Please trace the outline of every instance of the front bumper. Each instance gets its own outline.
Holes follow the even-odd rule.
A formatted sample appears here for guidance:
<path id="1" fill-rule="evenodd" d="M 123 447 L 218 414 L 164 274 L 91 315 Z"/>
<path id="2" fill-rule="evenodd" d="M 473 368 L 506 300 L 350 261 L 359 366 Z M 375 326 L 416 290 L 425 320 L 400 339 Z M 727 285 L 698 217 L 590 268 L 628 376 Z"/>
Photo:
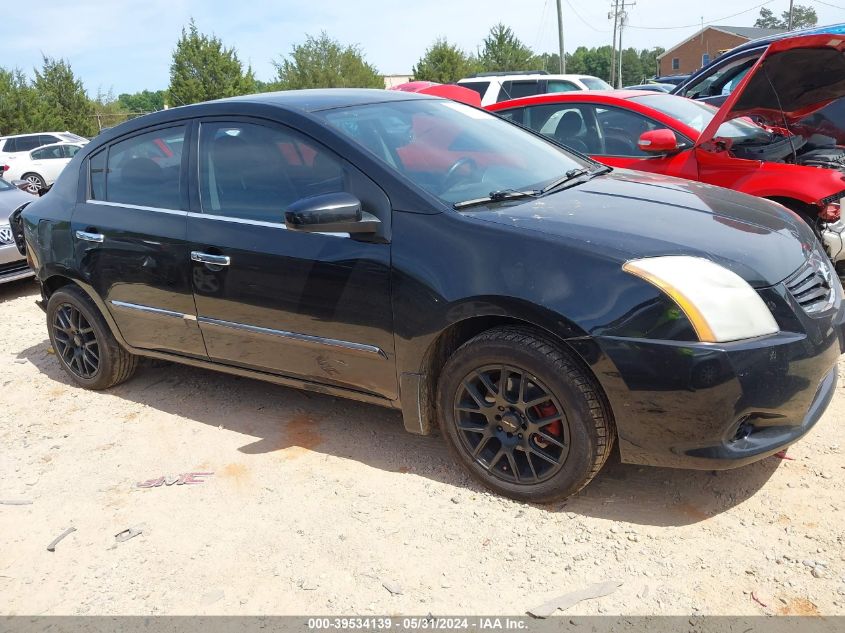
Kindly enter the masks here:
<path id="1" fill-rule="evenodd" d="M 14 244 L 0 245 L 0 284 L 30 277 L 34 274 L 28 265 L 26 259 L 22 257 Z"/>
<path id="2" fill-rule="evenodd" d="M 833 313 L 819 319 L 800 313 L 801 332 L 787 331 L 757 339 L 727 344 L 690 343 L 598 336 L 575 347 L 590 364 L 607 395 L 616 420 L 622 461 L 630 463 L 698 469 L 725 469 L 745 465 L 778 452 L 806 434 L 821 417 L 833 397 L 837 380 L 837 362 L 845 347 L 845 311 L 839 305 Z"/>

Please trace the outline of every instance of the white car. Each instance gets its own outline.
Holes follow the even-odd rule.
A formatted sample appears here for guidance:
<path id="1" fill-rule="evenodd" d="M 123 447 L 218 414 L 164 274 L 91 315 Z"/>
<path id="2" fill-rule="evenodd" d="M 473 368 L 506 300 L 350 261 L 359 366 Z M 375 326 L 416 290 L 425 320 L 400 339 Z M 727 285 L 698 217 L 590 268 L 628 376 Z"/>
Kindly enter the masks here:
<path id="1" fill-rule="evenodd" d="M 593 76 L 568 74 L 549 74 L 543 71 L 530 73 L 516 72 L 492 73 L 481 73 L 457 81 L 458 85 L 478 92 L 481 97 L 481 105 L 485 106 L 507 100 L 540 94 L 590 90 L 613 90 L 612 86 L 601 79 Z"/>
<path id="2" fill-rule="evenodd" d="M 86 143 L 87 139 L 66 130 L 65 132 L 47 132 L 15 135 L 9 136 L 0 136 L 0 166 L 5 164 L 19 156 L 23 156 L 36 148 L 56 143 Z"/>
<path id="3" fill-rule="evenodd" d="M 74 155 L 83 147 L 85 143 L 56 143 L 38 148 L 8 161 L 3 167 L 3 177 L 6 181 L 25 180 L 31 183 L 29 190 L 34 193 L 51 185 Z"/>

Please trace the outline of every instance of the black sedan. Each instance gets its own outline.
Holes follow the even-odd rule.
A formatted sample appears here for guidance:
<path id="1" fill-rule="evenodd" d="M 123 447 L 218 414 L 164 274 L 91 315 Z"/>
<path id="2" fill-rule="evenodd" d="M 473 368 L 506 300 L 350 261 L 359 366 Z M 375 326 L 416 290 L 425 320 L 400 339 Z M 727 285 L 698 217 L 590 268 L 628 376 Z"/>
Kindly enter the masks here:
<path id="1" fill-rule="evenodd" d="M 606 462 L 617 436 L 623 462 L 711 469 L 742 465 L 779 451 L 808 432 L 832 399 L 843 338 L 842 289 L 814 236 L 801 220 L 778 204 L 706 185 L 603 167 L 521 127 L 464 104 L 403 92 L 331 90 L 263 94 L 177 108 L 132 120 L 104 133 L 78 153 L 48 194 L 27 206 L 21 217 L 28 256 L 41 286 L 49 333 L 58 361 L 76 383 L 104 390 L 130 378 L 140 356 L 160 358 L 401 409 L 407 431 L 426 434 L 439 427 L 458 462 L 487 486 L 518 499 L 542 501 L 565 497 L 583 487 Z"/>

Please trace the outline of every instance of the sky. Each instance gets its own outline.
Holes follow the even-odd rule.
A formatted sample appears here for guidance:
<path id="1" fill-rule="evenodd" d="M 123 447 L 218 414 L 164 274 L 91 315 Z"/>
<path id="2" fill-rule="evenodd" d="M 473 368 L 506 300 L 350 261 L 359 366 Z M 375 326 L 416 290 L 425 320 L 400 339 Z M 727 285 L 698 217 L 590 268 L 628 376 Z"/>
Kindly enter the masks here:
<path id="1" fill-rule="evenodd" d="M 201 32 L 217 34 L 227 46 L 235 46 L 241 60 L 251 64 L 259 79 L 270 80 L 276 76 L 272 62 L 288 54 L 294 44 L 303 42 L 306 34 L 318 35 L 322 30 L 344 43 L 360 45 L 366 57 L 383 74 L 407 74 L 426 49 L 437 37 L 444 37 L 468 51 L 475 51 L 492 25 L 500 21 L 511 27 L 522 41 L 538 52 L 557 51 L 556 0 L 71 0 L 39 0 L 37 19 L 20 21 L 8 12 L 0 21 L 0 42 L 4 43 L 0 66 L 21 69 L 30 74 L 44 55 L 68 60 L 92 97 L 100 91 L 113 94 L 167 88 L 172 51 L 184 25 L 193 17 Z M 628 11 L 629 26 L 624 33 L 623 46 L 668 48 L 694 34 L 703 22 L 743 27 L 753 25 L 762 4 L 778 15 L 788 8 L 789 0 L 709 0 L 703 3 L 686 0 L 639 0 Z M 612 23 L 607 16 L 612 0 L 562 0 L 566 50 L 610 44 Z M 821 25 L 845 21 L 845 0 L 797 0 L 815 7 Z"/>

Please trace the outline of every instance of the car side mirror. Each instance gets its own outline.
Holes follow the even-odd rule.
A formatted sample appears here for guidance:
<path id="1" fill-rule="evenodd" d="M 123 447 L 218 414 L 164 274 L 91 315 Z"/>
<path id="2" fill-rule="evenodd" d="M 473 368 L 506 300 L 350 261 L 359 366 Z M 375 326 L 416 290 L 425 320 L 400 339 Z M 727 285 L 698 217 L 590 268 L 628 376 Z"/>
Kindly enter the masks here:
<path id="1" fill-rule="evenodd" d="M 351 194 L 344 192 L 337 192 L 304 198 L 290 205 L 285 212 L 285 224 L 288 229 L 305 232 L 352 233 L 376 233 L 381 222 L 375 216 L 362 211 L 360 200 Z"/>
<path id="2" fill-rule="evenodd" d="M 652 154 L 669 154 L 677 152 L 680 148 L 675 133 L 671 130 L 664 128 L 644 132 L 638 139 L 638 146 L 640 150 Z"/>

